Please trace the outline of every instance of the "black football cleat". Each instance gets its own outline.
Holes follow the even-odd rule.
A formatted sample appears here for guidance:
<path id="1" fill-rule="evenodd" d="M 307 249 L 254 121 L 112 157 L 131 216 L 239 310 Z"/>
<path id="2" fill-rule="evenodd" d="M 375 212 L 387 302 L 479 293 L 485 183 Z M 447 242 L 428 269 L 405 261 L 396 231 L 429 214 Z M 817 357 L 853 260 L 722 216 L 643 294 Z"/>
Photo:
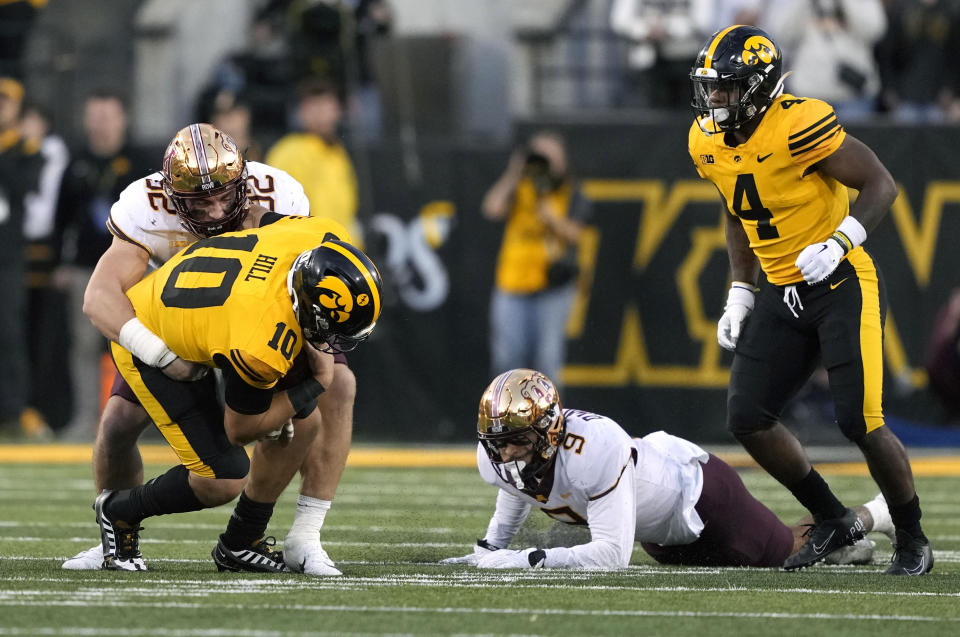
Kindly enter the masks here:
<path id="1" fill-rule="evenodd" d="M 222 534 L 217 545 L 211 553 L 219 571 L 270 573 L 287 571 L 282 552 L 271 549 L 276 543 L 275 537 L 269 536 L 255 542 L 248 548 L 237 550 L 231 550 L 224 544 Z"/>
<path id="2" fill-rule="evenodd" d="M 808 536 L 807 542 L 794 554 L 788 557 L 783 564 L 783 568 L 788 571 L 800 569 L 810 566 L 822 560 L 828 555 L 843 547 L 852 545 L 859 540 L 864 537 L 864 524 L 856 512 L 848 508 L 843 516 L 839 518 L 824 520 L 814 525 L 804 534 Z"/>
<path id="3" fill-rule="evenodd" d="M 926 537 L 916 538 L 902 530 L 897 530 L 896 535 L 895 551 L 892 558 L 890 567 L 886 570 L 884 574 L 893 575 L 920 576 L 933 569 L 934 561 L 931 545 Z"/>
<path id="4" fill-rule="evenodd" d="M 147 568 L 139 548 L 139 531 L 143 529 L 137 524 L 129 525 L 120 520 L 112 519 L 105 511 L 105 506 L 115 492 L 111 490 L 103 490 L 95 500 L 94 507 L 97 522 L 101 530 L 102 552 L 103 561 L 100 568 L 108 570 L 146 571 Z"/>

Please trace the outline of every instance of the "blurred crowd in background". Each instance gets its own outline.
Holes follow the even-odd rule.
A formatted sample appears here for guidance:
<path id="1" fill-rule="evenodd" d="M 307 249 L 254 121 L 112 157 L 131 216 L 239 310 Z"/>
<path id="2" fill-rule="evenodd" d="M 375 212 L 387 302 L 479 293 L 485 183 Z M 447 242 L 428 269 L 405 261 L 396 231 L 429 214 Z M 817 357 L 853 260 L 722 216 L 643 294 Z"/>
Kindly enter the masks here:
<path id="1" fill-rule="evenodd" d="M 546 115 L 605 117 L 645 112 L 690 118 L 690 66 L 708 35 L 731 24 L 754 24 L 768 31 L 786 53 L 787 92 L 829 100 L 843 122 L 884 119 L 901 123 L 960 124 L 960 67 L 952 63 L 960 45 L 960 0 L 490 0 L 344 0 L 128 1 L 0 0 L 0 273 L 6 296 L 0 307 L 0 364 L 5 378 L 0 405 L 0 426 L 36 437 L 93 438 L 102 394 L 100 368 L 107 343 L 80 312 L 85 283 L 111 238 L 104 223 L 114 202 L 126 184 L 159 168 L 165 141 L 189 121 L 208 121 L 233 136 L 249 158 L 285 169 L 302 183 L 315 209 L 336 209 L 339 220 L 360 230 L 366 217 L 365 174 L 358 149 L 382 143 L 413 144 L 429 138 L 460 138 L 513 148 L 513 123 Z M 951 369 L 958 369 L 956 319 L 945 336 Z"/>

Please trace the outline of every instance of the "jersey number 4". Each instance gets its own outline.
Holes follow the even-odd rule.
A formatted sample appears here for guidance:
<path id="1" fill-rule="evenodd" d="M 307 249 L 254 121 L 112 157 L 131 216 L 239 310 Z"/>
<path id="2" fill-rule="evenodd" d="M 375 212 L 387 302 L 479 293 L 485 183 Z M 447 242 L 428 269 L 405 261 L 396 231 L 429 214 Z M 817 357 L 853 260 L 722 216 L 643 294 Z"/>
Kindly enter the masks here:
<path id="1" fill-rule="evenodd" d="M 755 181 L 754 175 L 750 173 L 737 175 L 733 199 L 733 211 L 739 218 L 756 221 L 758 237 L 762 240 L 779 238 L 779 233 L 775 225 L 771 223 L 773 216 L 769 209 L 764 206 L 760 198 Z"/>

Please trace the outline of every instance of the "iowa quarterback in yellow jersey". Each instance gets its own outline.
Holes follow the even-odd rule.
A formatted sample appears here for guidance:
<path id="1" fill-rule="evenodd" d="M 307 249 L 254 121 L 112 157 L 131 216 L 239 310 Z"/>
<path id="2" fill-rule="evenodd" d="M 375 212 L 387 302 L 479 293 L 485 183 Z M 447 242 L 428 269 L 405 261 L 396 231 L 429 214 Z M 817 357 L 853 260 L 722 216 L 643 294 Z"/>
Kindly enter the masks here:
<path id="1" fill-rule="evenodd" d="M 887 305 L 882 277 L 874 259 L 860 246 L 894 201 L 898 190 L 892 177 L 870 148 L 846 132 L 829 103 L 784 93 L 783 53 L 767 33 L 754 27 L 735 25 L 711 35 L 692 67 L 693 106 L 697 114 L 688 134 L 688 150 L 699 174 L 717 187 L 724 212 L 732 284 L 718 328 L 719 345 L 734 352 L 728 396 L 727 427 L 761 466 L 788 488 L 815 518 L 809 541 L 783 563 L 788 571 L 810 566 L 843 546 L 863 540 L 864 526 L 855 511 L 844 506 L 812 467 L 795 436 L 778 421 L 783 408 L 819 364 L 827 369 L 839 427 L 862 451 L 888 505 L 896 529 L 895 554 L 887 574 L 920 575 L 932 569 L 933 553 L 920 525 L 921 512 L 907 455 L 898 438 L 884 426 L 882 407 L 882 329 Z M 850 205 L 848 188 L 860 191 Z"/>
<path id="2" fill-rule="evenodd" d="M 228 362 L 246 383 L 254 387 L 268 389 L 288 371 L 304 343 L 286 281 L 295 258 L 318 244 L 318 238 L 340 239 L 341 243 L 330 243 L 327 247 L 357 261 L 359 268 L 367 268 L 343 243 L 349 235 L 340 224 L 324 218 L 286 217 L 256 231 L 230 233 L 198 241 L 176 255 L 155 274 L 129 290 L 128 295 L 141 321 L 183 359 L 210 366 L 217 366 L 217 360 Z M 346 283 L 334 278 L 327 282 L 331 304 L 341 304 L 335 311 L 336 317 L 353 324 L 359 316 L 376 317 L 379 312 L 379 299 L 373 273 L 369 273 L 368 292 L 352 299 Z"/>
<path id="3" fill-rule="evenodd" d="M 270 225 L 201 239 L 182 251 L 126 292 L 140 321 L 181 359 L 222 370 L 225 408 L 219 404 L 212 373 L 194 382 L 177 382 L 115 342 L 110 345 L 117 368 L 179 458 L 181 464 L 144 485 L 116 491 L 104 490 L 94 502 L 106 557 L 131 553 L 123 542 L 135 543 L 140 521 L 149 516 L 195 510 L 229 502 L 240 493 L 251 465 L 242 445 L 266 436 L 291 418 L 304 419 L 316 415 L 317 399 L 333 378 L 333 354 L 351 350 L 372 332 L 381 310 L 380 275 L 368 257 L 350 243 L 345 229 L 338 223 L 318 217 L 277 217 Z M 222 535 L 213 559 L 222 570 L 285 571 L 282 556 L 269 548 L 259 536 L 227 552 Z M 273 503 L 255 503 L 245 508 L 255 520 L 239 520 L 235 514 L 227 528 L 266 526 Z M 303 458 L 291 462 L 290 474 L 274 480 L 289 480 Z M 281 448 L 259 453 L 283 453 Z"/>

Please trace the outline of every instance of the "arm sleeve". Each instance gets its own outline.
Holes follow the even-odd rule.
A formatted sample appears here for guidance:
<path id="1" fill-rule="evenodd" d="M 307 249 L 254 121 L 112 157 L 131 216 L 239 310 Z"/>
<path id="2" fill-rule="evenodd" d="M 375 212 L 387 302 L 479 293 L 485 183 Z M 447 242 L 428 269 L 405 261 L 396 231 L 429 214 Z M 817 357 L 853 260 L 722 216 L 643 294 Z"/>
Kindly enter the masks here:
<path id="1" fill-rule="evenodd" d="M 518 530 L 528 516 L 532 506 L 514 495 L 501 489 L 498 493 L 495 510 L 487 529 L 484 539 L 488 542 L 500 548 L 507 548 Z"/>
<path id="2" fill-rule="evenodd" d="M 572 547 L 560 547 L 545 549 L 546 560 L 543 566 L 557 568 L 603 569 L 614 569 L 626 567 L 629 563 L 633 549 L 636 515 L 634 485 L 635 468 L 632 458 L 624 465 L 619 481 L 613 489 L 589 502 L 587 508 L 587 516 L 591 537 L 590 542 Z"/>

